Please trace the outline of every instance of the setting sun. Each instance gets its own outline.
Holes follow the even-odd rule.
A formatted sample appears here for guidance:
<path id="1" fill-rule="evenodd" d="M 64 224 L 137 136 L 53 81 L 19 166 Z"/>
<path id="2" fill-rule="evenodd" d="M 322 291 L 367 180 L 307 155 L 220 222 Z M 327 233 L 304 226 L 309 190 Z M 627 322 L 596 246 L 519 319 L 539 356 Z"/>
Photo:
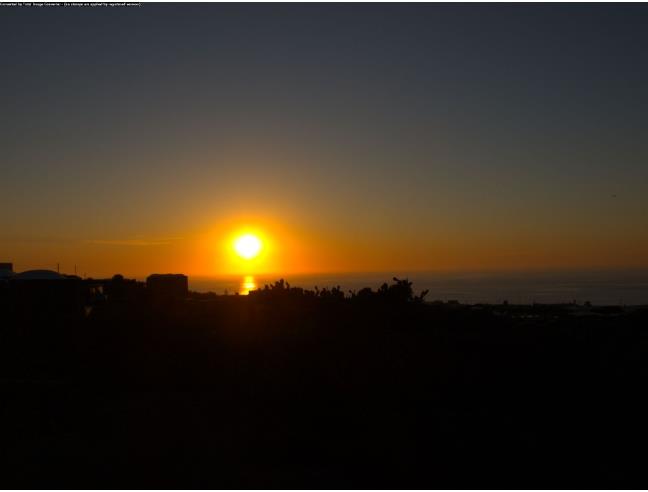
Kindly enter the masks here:
<path id="1" fill-rule="evenodd" d="M 234 248 L 236 252 L 241 258 L 249 260 L 257 257 L 260 252 L 262 248 L 262 243 L 260 239 L 256 236 L 252 234 L 246 234 L 237 238 L 234 243 Z"/>

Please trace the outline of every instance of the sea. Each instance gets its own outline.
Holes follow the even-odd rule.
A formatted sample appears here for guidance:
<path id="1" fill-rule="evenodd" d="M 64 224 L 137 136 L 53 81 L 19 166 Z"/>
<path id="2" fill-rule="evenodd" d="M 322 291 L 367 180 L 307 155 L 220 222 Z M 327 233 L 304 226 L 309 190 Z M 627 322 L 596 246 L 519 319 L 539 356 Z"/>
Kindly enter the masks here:
<path id="1" fill-rule="evenodd" d="M 382 284 L 393 282 L 393 277 L 412 281 L 415 294 L 428 289 L 426 301 L 456 301 L 467 304 L 486 303 L 493 304 L 507 301 L 513 304 L 590 303 L 594 305 L 648 305 L 648 269 L 642 270 L 602 270 L 519 272 L 407 272 L 355 273 L 288 275 L 282 277 L 293 286 L 307 289 L 340 287 L 346 292 L 357 291 L 365 287 L 376 289 Z M 273 283 L 283 276 L 277 275 L 242 275 L 223 277 L 189 277 L 189 287 L 192 291 L 247 295 L 250 291 Z"/>

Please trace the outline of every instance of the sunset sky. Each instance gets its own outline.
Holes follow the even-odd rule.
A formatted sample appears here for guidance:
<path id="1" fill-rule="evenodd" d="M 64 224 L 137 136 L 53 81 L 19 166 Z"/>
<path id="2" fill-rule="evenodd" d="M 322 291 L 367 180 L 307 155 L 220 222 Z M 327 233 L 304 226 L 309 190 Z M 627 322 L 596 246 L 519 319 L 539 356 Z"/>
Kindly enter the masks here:
<path id="1" fill-rule="evenodd" d="M 119 273 L 135 276 L 171 271 L 197 275 L 407 270 L 517 270 L 555 268 L 648 267 L 648 5 L 519 5 L 361 4 L 259 5 L 231 4 L 145 5 L 136 8 L 0 8 L 0 174 L 0 261 L 12 261 L 16 269 L 55 268 L 98 276 Z M 253 267 L 234 258 L 230 247 L 237 234 L 251 231 L 261 238 L 265 247 Z"/>

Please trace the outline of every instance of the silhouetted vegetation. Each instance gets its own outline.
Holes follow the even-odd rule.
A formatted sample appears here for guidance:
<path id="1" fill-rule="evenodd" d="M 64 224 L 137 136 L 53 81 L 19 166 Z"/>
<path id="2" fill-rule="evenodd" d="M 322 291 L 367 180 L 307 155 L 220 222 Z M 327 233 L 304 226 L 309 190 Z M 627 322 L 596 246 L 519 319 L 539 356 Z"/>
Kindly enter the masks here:
<path id="1" fill-rule="evenodd" d="M 648 372 L 648 310 L 572 305 L 471 305 L 424 301 L 426 292 L 416 294 L 410 281 L 397 279 L 375 290 L 301 289 L 281 280 L 245 296 L 192 293 L 160 303 L 149 297 L 145 284 L 116 276 L 111 279 L 85 281 L 83 296 L 91 309 L 38 315 L 15 304 L 6 285 L 0 285 L 0 304 L 4 314 L 0 337 L 0 377 L 2 392 L 2 478 L 7 488 L 463 488 L 644 487 L 643 454 L 636 449 L 648 438 L 643 388 Z"/>

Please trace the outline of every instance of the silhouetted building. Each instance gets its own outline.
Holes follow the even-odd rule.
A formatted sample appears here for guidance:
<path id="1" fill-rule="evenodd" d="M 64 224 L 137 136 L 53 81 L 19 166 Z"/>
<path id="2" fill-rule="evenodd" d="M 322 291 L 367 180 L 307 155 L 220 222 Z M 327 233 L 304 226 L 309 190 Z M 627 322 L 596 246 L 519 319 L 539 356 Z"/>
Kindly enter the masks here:
<path id="1" fill-rule="evenodd" d="M 14 280 L 29 281 L 42 281 L 63 280 L 66 278 L 57 272 L 50 270 L 29 270 L 27 271 L 21 272 L 14 275 Z"/>
<path id="2" fill-rule="evenodd" d="M 120 274 L 116 274 L 109 280 L 102 280 L 93 282 L 101 284 L 103 293 L 108 302 L 127 303 L 136 303 L 143 302 L 146 296 L 145 287 L 145 283 L 132 279 L 126 279 Z"/>
<path id="3" fill-rule="evenodd" d="M 12 277 L 14 275 L 13 268 L 13 264 L 9 262 L 2 262 L 4 263 L 0 263 L 0 279 L 4 279 Z"/>
<path id="4" fill-rule="evenodd" d="M 8 282 L 15 308 L 22 314 L 32 316 L 73 315 L 81 313 L 83 308 L 80 278 L 69 278 L 50 270 L 30 270 L 13 275 Z"/>
<path id="5" fill-rule="evenodd" d="M 188 294 L 188 276 L 181 274 L 152 274 L 147 278 L 146 283 L 150 298 L 155 301 L 163 301 L 185 299 Z"/>

